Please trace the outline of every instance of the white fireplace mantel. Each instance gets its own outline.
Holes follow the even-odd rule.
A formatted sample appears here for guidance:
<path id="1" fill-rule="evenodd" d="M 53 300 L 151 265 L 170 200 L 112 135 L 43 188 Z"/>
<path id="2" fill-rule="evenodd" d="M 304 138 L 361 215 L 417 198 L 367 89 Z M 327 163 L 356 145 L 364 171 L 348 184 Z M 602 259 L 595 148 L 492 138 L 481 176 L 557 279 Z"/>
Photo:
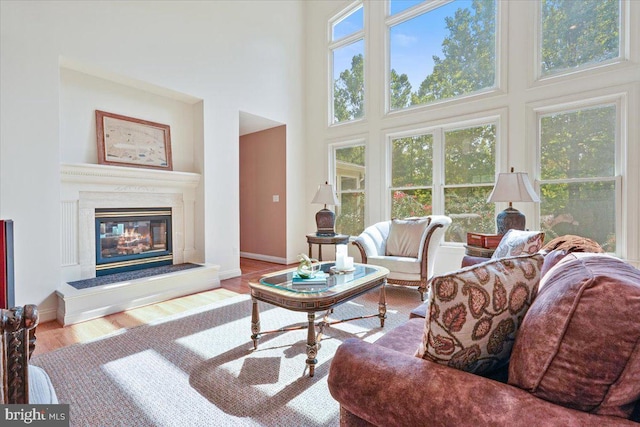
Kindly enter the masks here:
<path id="1" fill-rule="evenodd" d="M 170 207 L 172 211 L 172 236 L 174 265 L 185 262 L 202 263 L 204 256 L 195 247 L 195 235 L 203 230 L 196 230 L 196 191 L 202 175 L 195 173 L 91 164 L 61 164 L 61 249 L 62 283 L 57 293 L 59 297 L 58 318 L 63 324 L 72 323 L 134 306 L 133 301 L 150 302 L 219 286 L 218 266 L 206 266 L 205 274 L 187 270 L 170 276 L 163 285 L 161 293 L 157 285 L 144 287 L 144 280 L 137 282 L 135 286 L 110 286 L 106 289 L 88 289 L 77 292 L 69 287 L 68 282 L 95 277 L 95 209 L 102 208 Z M 111 296 L 106 298 L 104 292 L 109 292 Z"/>
<path id="2" fill-rule="evenodd" d="M 78 183 L 86 185 L 124 185 L 154 188 L 159 187 L 189 188 L 193 189 L 196 188 L 200 181 L 200 174 L 195 173 L 124 167 L 106 165 L 88 164 L 61 164 L 61 182 Z"/>

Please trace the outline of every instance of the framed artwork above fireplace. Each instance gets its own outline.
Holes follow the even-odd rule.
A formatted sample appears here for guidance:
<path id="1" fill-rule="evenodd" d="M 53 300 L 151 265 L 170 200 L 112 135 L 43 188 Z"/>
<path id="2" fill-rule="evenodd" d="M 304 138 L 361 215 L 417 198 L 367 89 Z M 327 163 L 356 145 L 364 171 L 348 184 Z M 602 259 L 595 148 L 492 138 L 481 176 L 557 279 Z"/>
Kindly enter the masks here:
<path id="1" fill-rule="evenodd" d="M 101 164 L 172 170 L 170 126 L 145 120 L 125 116 L 98 110 L 95 110 L 98 151 L 98 163 Z"/>

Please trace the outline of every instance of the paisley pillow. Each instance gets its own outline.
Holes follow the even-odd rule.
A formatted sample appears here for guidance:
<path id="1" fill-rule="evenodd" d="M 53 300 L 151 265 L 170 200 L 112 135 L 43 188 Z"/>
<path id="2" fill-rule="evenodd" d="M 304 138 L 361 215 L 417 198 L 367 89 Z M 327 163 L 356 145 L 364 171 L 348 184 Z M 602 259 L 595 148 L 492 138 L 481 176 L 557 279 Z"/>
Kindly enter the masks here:
<path id="1" fill-rule="evenodd" d="M 493 259 L 514 256 L 537 253 L 541 249 L 544 241 L 545 232 L 537 231 L 525 231 L 510 229 L 505 234 L 501 240 L 492 257 Z"/>
<path id="2" fill-rule="evenodd" d="M 509 360 L 513 343 L 519 326 L 535 296 L 540 279 L 540 271 L 544 260 L 542 254 L 537 254 L 496 259 L 462 269 L 455 272 L 433 278 L 431 282 L 431 290 L 428 295 L 429 303 L 422 343 L 415 355 L 428 360 L 473 373 L 482 374 L 504 366 Z"/>

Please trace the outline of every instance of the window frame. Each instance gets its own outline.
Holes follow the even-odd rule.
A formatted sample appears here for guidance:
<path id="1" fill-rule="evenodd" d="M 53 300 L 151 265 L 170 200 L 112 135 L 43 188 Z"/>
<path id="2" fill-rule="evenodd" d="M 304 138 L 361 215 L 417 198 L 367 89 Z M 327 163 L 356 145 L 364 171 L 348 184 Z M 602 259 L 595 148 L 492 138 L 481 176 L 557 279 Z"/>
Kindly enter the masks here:
<path id="1" fill-rule="evenodd" d="M 329 169 L 329 176 L 330 176 L 337 195 L 340 201 L 341 199 L 341 194 L 345 193 L 352 194 L 360 193 L 364 194 L 365 199 L 364 208 L 364 227 L 365 229 L 368 222 L 368 213 L 369 209 L 367 200 L 370 193 L 368 190 L 369 186 L 369 147 L 365 136 L 362 136 L 329 143 L 328 148 L 329 157 L 328 161 Z M 364 189 L 361 191 L 341 191 L 337 171 L 337 165 L 336 154 L 337 150 L 358 146 L 363 146 L 365 151 L 364 158 L 365 163 L 364 168 Z M 339 215 L 336 214 L 336 221 Z"/>
<path id="2" fill-rule="evenodd" d="M 427 127 L 412 127 L 390 130 L 384 134 L 385 148 L 385 179 L 382 198 L 384 205 L 384 213 L 388 219 L 391 215 L 392 198 L 391 193 L 396 187 L 392 187 L 392 163 L 393 139 L 416 136 L 427 134 L 433 134 L 433 156 L 432 199 L 432 215 L 445 215 L 445 188 L 464 188 L 493 186 L 498 173 L 507 170 L 507 148 L 505 143 L 507 135 L 507 129 L 503 125 L 508 111 L 504 108 L 497 110 L 491 110 L 453 120 L 444 120 Z M 445 148 L 446 141 L 445 134 L 448 132 L 493 124 L 496 128 L 495 155 L 495 174 L 493 182 L 474 184 L 445 184 Z M 444 245 L 462 247 L 463 242 L 443 241 Z M 495 212 L 499 212 L 497 202 Z"/>
<path id="3" fill-rule="evenodd" d="M 420 15 L 434 10 L 456 0 L 426 0 L 422 3 L 409 8 L 394 15 L 390 15 L 390 5 L 389 0 L 385 0 L 384 36 L 384 116 L 394 116 L 400 114 L 409 114 L 417 111 L 441 108 L 445 105 L 453 105 L 488 98 L 492 98 L 506 93 L 508 72 L 506 59 L 508 51 L 506 40 L 508 40 L 508 25 L 507 21 L 509 2 L 496 0 L 496 19 L 495 24 L 496 28 L 495 39 L 495 79 L 494 86 L 451 98 L 443 99 L 425 104 L 413 105 L 400 109 L 391 110 L 391 27 L 403 23 Z"/>
<path id="4" fill-rule="evenodd" d="M 527 108 L 531 126 L 533 144 L 529 144 L 535 151 L 535 159 L 533 184 L 538 195 L 543 184 L 602 182 L 597 179 L 605 178 L 614 183 L 615 217 L 615 228 L 616 244 L 615 251 L 610 253 L 626 257 L 627 237 L 623 232 L 626 227 L 627 198 L 624 193 L 627 180 L 627 164 L 625 160 L 628 141 L 625 134 L 628 120 L 627 113 L 628 91 L 609 93 L 605 90 L 586 94 L 586 97 L 564 97 L 533 103 Z M 614 154 L 615 163 L 613 177 L 576 178 L 549 180 L 541 180 L 541 164 L 542 136 L 541 117 L 558 113 L 569 113 L 573 111 L 607 106 L 608 105 L 615 105 L 616 111 Z M 541 206 L 537 203 L 535 211 L 534 220 L 537 228 L 541 228 Z"/>
<path id="5" fill-rule="evenodd" d="M 614 69 L 627 67 L 632 57 L 631 50 L 631 44 L 630 1 L 617 0 L 620 6 L 619 29 L 620 38 L 619 41 L 619 53 L 618 57 L 597 63 L 581 65 L 575 68 L 563 70 L 545 75 L 542 74 L 542 69 L 541 65 L 542 57 L 542 0 L 537 0 L 535 4 L 535 10 L 533 22 L 533 53 L 532 76 L 530 86 L 531 87 L 553 83 L 564 80 L 572 79 L 579 75 L 599 73 L 610 71 Z"/>
<path id="6" fill-rule="evenodd" d="M 327 27 L 327 55 L 328 71 L 327 75 L 328 79 L 327 85 L 328 89 L 328 103 L 327 124 L 329 128 L 352 123 L 360 122 L 366 119 L 368 109 L 367 58 L 367 23 L 368 11 L 363 0 L 356 0 L 329 19 Z M 364 88 L 363 99 L 363 104 L 364 112 L 362 117 L 351 120 L 340 122 L 334 122 L 335 113 L 334 108 L 335 95 L 334 90 L 335 81 L 333 76 L 334 72 L 334 61 L 333 59 L 335 50 L 345 47 L 361 40 L 362 40 L 364 45 L 363 60 L 363 84 Z M 363 29 L 333 41 L 333 26 L 345 19 L 362 7 L 363 15 Z"/>

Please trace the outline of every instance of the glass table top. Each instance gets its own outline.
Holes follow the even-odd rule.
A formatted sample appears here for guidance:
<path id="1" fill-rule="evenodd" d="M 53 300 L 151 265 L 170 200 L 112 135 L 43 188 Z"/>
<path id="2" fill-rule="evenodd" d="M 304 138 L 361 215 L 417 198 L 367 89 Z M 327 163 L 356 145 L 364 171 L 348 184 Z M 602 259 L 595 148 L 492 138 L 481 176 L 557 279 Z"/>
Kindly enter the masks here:
<path id="1" fill-rule="evenodd" d="M 277 274 L 264 277 L 259 280 L 261 284 L 276 288 L 298 293 L 315 293 L 325 291 L 335 286 L 347 284 L 377 272 L 378 269 L 355 263 L 353 271 L 345 272 L 335 272 L 334 262 L 322 263 L 321 270 L 322 274 L 318 274 L 316 278 L 312 279 L 301 279 L 298 277 L 295 269 Z"/>

